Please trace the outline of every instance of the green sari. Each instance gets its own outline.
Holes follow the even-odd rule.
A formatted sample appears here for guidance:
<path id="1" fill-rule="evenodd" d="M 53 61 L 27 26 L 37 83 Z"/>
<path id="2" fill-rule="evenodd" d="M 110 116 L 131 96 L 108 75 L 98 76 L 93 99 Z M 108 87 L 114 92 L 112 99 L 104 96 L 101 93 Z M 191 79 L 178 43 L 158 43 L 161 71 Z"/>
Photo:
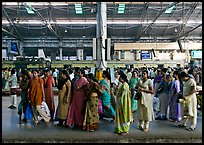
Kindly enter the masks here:
<path id="1" fill-rule="evenodd" d="M 110 87 L 109 86 L 105 79 L 101 80 L 100 82 L 103 86 L 105 88 L 103 92 L 103 94 L 102 94 L 100 99 L 102 100 L 103 112 L 103 117 L 112 118 L 114 118 L 115 114 L 115 111 L 111 103 Z"/>
<path id="2" fill-rule="evenodd" d="M 116 98 L 116 118 L 114 126 L 114 132 L 117 133 L 128 133 L 130 126 L 130 124 L 133 120 L 133 118 L 131 106 L 131 102 L 129 86 L 126 82 L 122 84 L 118 91 L 118 94 Z"/>
<path id="3" fill-rule="evenodd" d="M 132 93 L 131 97 L 132 111 L 133 112 L 135 112 L 137 109 L 137 100 L 134 99 L 134 98 L 136 94 L 136 92 L 135 91 L 131 91 L 131 95 Z M 129 82 L 130 88 L 131 90 L 135 88 L 137 83 L 138 83 L 139 79 L 140 78 L 131 78 Z"/>

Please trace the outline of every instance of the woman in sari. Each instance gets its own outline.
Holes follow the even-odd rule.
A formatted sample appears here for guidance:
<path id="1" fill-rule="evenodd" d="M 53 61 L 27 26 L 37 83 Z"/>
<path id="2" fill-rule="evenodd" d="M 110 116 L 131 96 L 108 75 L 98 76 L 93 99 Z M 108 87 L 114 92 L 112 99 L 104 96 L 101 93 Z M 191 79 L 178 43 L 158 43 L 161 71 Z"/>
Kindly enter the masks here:
<path id="1" fill-rule="evenodd" d="M 106 117 L 107 118 L 113 118 L 114 121 L 115 117 L 115 111 L 112 105 L 111 101 L 110 84 L 109 75 L 107 71 L 103 71 L 103 78 L 105 78 L 101 80 L 100 83 L 102 85 L 103 91 L 103 95 L 102 93 L 100 100 L 101 98 L 102 104 L 103 112 L 104 113 L 100 114 L 100 118 Z"/>
<path id="2" fill-rule="evenodd" d="M 129 81 L 129 84 L 131 92 L 131 98 L 132 108 L 132 112 L 135 112 L 137 109 L 137 100 L 134 99 L 136 93 L 135 90 L 136 84 L 138 83 L 139 79 L 136 71 L 133 71 L 132 74 L 132 76 Z"/>
<path id="3" fill-rule="evenodd" d="M 85 71 L 81 69 L 80 68 L 79 75 L 79 79 L 78 77 L 74 83 L 73 92 L 73 96 L 71 104 L 69 110 L 67 118 L 66 124 L 68 127 L 71 126 L 77 127 L 81 129 L 83 128 L 84 113 L 83 109 L 85 109 L 84 106 L 84 101 L 85 101 L 87 96 L 86 94 L 87 90 L 87 86 L 89 83 L 85 77 L 84 78 L 85 72 Z"/>
<path id="4" fill-rule="evenodd" d="M 178 76 L 178 71 L 174 71 L 173 76 L 175 79 L 172 84 L 170 90 L 170 95 L 169 110 L 169 119 L 174 122 L 178 122 L 177 121 L 179 122 L 181 119 L 181 114 L 180 103 L 178 103 L 178 95 L 180 91 L 180 82 Z"/>
<path id="5" fill-rule="evenodd" d="M 121 135 L 125 135 L 129 131 L 130 127 L 130 124 L 133 120 L 131 105 L 130 89 L 129 88 L 127 77 L 125 74 L 121 74 L 119 80 L 122 84 L 119 89 L 118 92 L 116 99 L 116 114 L 114 128 L 114 133 L 117 133 Z"/>
<path id="6" fill-rule="evenodd" d="M 53 88 L 55 85 L 55 81 L 51 74 L 49 69 L 46 69 L 45 72 L 45 77 L 43 78 L 44 82 L 45 98 L 46 101 L 45 101 L 50 111 L 51 122 L 52 121 L 53 121 L 55 110 L 54 95 Z"/>
<path id="7" fill-rule="evenodd" d="M 62 70 L 61 74 L 61 78 L 59 79 L 58 86 L 58 96 L 59 94 L 58 101 L 58 112 L 57 112 L 59 124 L 58 122 L 57 126 L 62 126 L 66 123 L 67 115 L 69 108 L 72 97 L 71 99 L 71 82 L 67 71 L 66 70 Z"/>
<path id="8" fill-rule="evenodd" d="M 92 73 L 88 74 L 87 80 L 89 81 L 89 83 L 87 96 L 87 100 L 85 112 L 85 115 L 83 123 L 83 130 L 94 131 L 98 128 L 99 115 L 98 114 L 98 96 L 103 92 L 101 86 L 100 86 L 95 78 L 95 76 Z"/>

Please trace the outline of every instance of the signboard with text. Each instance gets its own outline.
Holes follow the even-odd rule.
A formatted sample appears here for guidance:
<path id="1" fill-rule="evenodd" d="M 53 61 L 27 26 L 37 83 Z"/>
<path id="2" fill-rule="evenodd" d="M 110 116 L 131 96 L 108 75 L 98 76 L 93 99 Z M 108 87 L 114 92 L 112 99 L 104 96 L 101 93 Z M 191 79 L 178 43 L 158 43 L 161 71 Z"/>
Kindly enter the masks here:
<path id="1" fill-rule="evenodd" d="M 151 59 L 151 53 L 149 52 L 142 52 L 141 54 L 141 58 L 142 60 L 145 59 Z"/>

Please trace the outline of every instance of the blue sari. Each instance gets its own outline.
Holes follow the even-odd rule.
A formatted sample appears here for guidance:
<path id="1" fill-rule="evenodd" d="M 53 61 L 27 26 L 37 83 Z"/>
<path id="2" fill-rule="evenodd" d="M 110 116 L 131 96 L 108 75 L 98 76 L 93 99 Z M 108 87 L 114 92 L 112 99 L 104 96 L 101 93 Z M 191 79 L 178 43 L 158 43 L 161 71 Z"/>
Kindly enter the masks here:
<path id="1" fill-rule="evenodd" d="M 110 88 L 108 84 L 105 79 L 101 80 L 100 82 L 103 86 L 105 88 L 103 92 L 103 94 L 102 94 L 100 99 L 102 100 L 103 112 L 102 116 L 105 117 L 110 118 L 114 118 L 115 116 L 115 111 L 111 103 L 111 96 L 109 92 L 110 92 Z"/>

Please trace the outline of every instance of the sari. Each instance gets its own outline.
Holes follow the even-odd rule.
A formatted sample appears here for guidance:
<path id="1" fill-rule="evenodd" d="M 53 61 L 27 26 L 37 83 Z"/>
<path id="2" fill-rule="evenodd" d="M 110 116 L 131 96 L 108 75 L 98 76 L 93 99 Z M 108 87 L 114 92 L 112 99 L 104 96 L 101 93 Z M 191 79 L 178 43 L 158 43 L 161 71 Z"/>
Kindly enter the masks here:
<path id="1" fill-rule="evenodd" d="M 68 126 L 72 126 L 74 125 L 80 127 L 78 128 L 82 128 L 83 124 L 84 117 L 84 113 L 83 109 L 84 102 L 87 96 L 86 94 L 87 90 L 86 91 L 87 87 L 86 87 L 89 83 L 85 77 L 80 77 L 82 78 L 77 78 L 75 82 L 74 83 L 73 90 L 74 88 L 73 92 L 72 103 L 71 101 L 70 107 L 68 111 L 68 114 L 66 124 Z M 79 87 L 81 88 L 78 88 Z"/>
<path id="2" fill-rule="evenodd" d="M 83 124 L 83 130 L 93 131 L 97 129 L 98 127 L 99 117 L 98 108 L 98 104 L 99 100 L 98 97 L 100 93 L 99 90 L 99 86 L 96 82 L 92 82 L 89 86 L 88 96 L 86 104 L 85 114 Z"/>
<path id="3" fill-rule="evenodd" d="M 101 96 L 101 97 L 103 112 L 101 115 L 104 117 L 110 118 L 114 118 L 115 114 L 115 111 L 111 103 L 110 87 L 109 86 L 105 79 L 104 79 L 99 82 L 102 84 L 103 88 L 104 88 L 103 93 Z"/>
<path id="4" fill-rule="evenodd" d="M 132 108 L 132 112 L 135 112 L 137 109 L 137 100 L 134 99 L 134 98 L 136 94 L 136 92 L 134 90 L 139 79 L 140 78 L 130 78 L 129 85 L 130 85 L 131 95 L 131 100 Z"/>
<path id="5" fill-rule="evenodd" d="M 48 80 L 44 79 L 45 86 L 44 84 L 45 97 L 45 101 L 48 106 L 49 110 L 50 110 L 51 120 L 53 120 L 55 111 L 54 95 L 53 89 L 54 85 L 54 80 L 52 76 L 50 76 L 46 79 Z"/>
<path id="6" fill-rule="evenodd" d="M 131 106 L 131 100 L 129 86 L 125 81 L 120 87 L 118 91 L 118 94 L 116 98 L 116 120 L 114 126 L 114 132 L 117 133 L 128 133 L 128 132 L 130 128 L 130 124 L 133 120 L 133 118 Z"/>

